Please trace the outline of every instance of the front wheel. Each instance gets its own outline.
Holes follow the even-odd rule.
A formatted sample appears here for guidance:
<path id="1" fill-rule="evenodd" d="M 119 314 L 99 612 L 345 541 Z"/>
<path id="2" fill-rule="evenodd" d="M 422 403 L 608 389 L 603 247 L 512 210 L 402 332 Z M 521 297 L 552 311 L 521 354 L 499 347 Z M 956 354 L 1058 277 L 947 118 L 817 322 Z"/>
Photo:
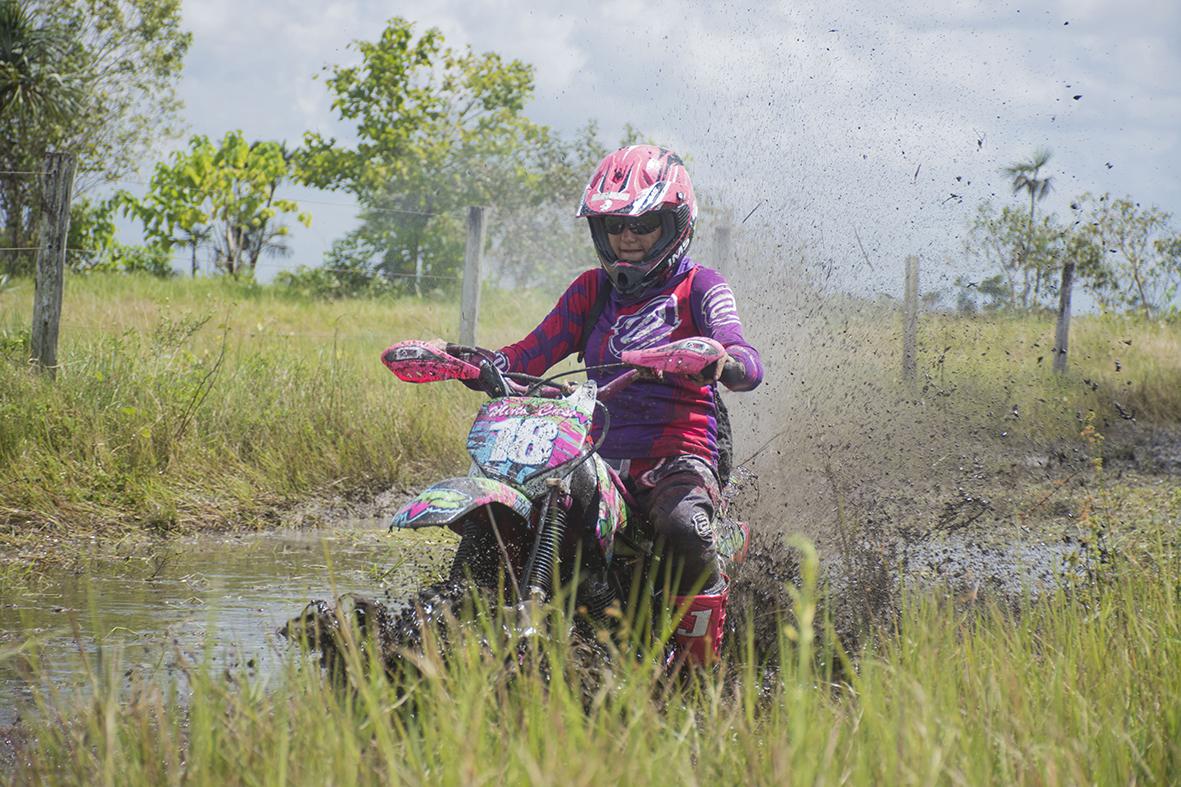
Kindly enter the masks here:
<path id="1" fill-rule="evenodd" d="M 502 587 L 506 596 L 514 596 L 520 580 L 525 549 L 520 542 L 519 528 L 494 517 L 493 513 L 486 509 L 471 514 L 463 524 L 462 535 L 448 574 L 448 582 L 469 584 L 486 596 L 497 595 Z"/>

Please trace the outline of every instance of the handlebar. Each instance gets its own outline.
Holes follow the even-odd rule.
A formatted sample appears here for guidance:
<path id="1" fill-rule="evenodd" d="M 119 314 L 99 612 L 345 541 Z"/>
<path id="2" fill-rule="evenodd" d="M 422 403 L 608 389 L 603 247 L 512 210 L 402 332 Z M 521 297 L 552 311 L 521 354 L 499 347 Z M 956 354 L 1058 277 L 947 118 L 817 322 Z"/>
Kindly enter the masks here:
<path id="1" fill-rule="evenodd" d="M 441 348 L 437 343 L 414 341 L 398 342 L 382 354 L 383 363 L 400 379 L 411 382 L 429 382 L 458 378 L 471 388 L 484 391 L 491 396 L 524 395 L 555 397 L 570 393 L 574 388 L 568 384 L 555 382 L 559 377 L 597 370 L 631 367 L 599 390 L 598 398 L 605 401 L 646 373 L 659 378 L 666 374 L 696 376 L 726 357 L 724 348 L 716 341 L 703 337 L 695 337 L 652 348 L 624 351 L 621 356 L 622 363 L 590 367 L 561 373 L 544 378 L 516 372 L 503 372 L 494 364 L 494 355 L 480 348 L 450 343 Z"/>

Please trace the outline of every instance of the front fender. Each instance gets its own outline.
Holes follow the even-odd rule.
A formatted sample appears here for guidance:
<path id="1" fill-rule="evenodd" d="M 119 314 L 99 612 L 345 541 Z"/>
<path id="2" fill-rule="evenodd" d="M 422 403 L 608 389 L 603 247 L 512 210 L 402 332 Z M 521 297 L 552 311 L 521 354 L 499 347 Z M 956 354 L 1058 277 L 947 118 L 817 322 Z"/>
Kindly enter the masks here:
<path id="1" fill-rule="evenodd" d="M 520 492 L 501 482 L 492 479 L 479 477 L 458 477 L 441 481 L 429 487 L 403 506 L 393 517 L 390 528 L 416 528 L 436 526 L 453 526 L 466 515 L 482 506 L 495 503 L 505 506 L 527 521 L 532 507 L 531 501 Z"/>

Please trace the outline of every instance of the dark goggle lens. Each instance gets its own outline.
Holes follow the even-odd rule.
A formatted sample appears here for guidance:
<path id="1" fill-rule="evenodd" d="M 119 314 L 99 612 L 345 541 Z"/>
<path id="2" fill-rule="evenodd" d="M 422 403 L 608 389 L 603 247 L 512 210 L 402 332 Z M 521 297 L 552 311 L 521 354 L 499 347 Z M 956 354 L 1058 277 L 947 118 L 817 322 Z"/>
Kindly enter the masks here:
<path id="1" fill-rule="evenodd" d="M 661 228 L 662 221 L 661 214 L 655 213 L 647 213 L 637 217 L 610 216 L 604 217 L 604 230 L 611 235 L 621 234 L 625 228 L 638 235 L 647 235 Z"/>

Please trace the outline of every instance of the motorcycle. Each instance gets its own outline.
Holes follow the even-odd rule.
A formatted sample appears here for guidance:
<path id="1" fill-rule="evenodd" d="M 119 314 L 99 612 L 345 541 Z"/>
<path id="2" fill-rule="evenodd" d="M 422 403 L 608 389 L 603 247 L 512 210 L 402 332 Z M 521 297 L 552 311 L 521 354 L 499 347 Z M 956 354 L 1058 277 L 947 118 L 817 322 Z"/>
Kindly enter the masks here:
<path id="1" fill-rule="evenodd" d="M 574 609 L 592 626 L 610 625 L 645 606 L 649 610 L 663 610 L 667 581 L 661 582 L 662 547 L 617 471 L 598 454 L 611 426 L 606 402 L 641 376 L 698 375 L 725 356 L 722 346 L 711 339 L 699 337 L 621 354 L 623 372 L 601 388 L 592 380 L 571 384 L 560 378 L 592 370 L 580 369 L 543 378 L 500 370 L 476 348 L 411 341 L 398 342 L 382 352 L 382 362 L 399 380 L 419 384 L 458 380 L 491 396 L 475 417 L 466 442 L 472 465 L 468 475 L 438 481 L 404 504 L 393 517 L 389 529 L 449 528 L 461 537 L 446 580 L 420 594 L 397 619 L 371 602 L 352 603 L 348 612 L 364 630 L 373 629 L 394 640 L 407 640 L 421 617 L 458 600 L 474 589 L 491 603 L 512 602 L 520 635 L 538 632 L 544 605 L 564 590 L 574 595 Z M 712 523 L 723 574 L 742 562 L 749 545 L 750 529 L 727 514 L 725 494 Z M 312 602 L 303 616 L 305 624 L 313 620 L 323 623 L 329 609 L 321 602 Z M 682 621 L 678 632 L 688 636 L 707 621 Z M 596 436 L 593 428 L 596 414 L 600 417 Z"/>

